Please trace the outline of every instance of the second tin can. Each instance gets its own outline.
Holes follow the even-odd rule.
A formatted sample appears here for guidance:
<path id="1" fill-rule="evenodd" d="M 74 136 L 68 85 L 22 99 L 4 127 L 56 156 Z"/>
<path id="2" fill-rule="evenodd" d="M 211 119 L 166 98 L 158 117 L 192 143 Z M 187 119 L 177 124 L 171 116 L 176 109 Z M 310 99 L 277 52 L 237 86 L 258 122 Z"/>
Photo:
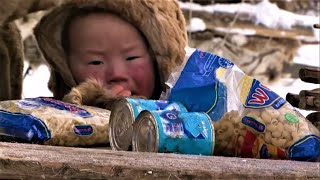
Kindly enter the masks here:
<path id="1" fill-rule="evenodd" d="M 211 118 L 206 113 L 192 112 L 183 113 L 176 111 L 165 110 L 161 111 L 147 111 L 147 110 L 140 113 L 138 117 L 134 123 L 134 127 L 132 141 L 133 151 L 144 152 L 160 152 L 164 153 L 167 152 L 171 153 L 190 154 L 213 155 L 215 142 L 214 135 L 214 129 Z"/>
<path id="2" fill-rule="evenodd" d="M 183 112 L 187 112 L 186 108 L 180 103 L 171 103 L 167 101 L 159 100 L 134 99 L 131 98 L 124 98 L 115 103 L 113 108 L 111 111 L 109 126 L 110 127 L 109 136 L 110 140 L 110 144 L 113 150 L 126 150 L 124 151 L 130 150 L 132 139 L 133 123 L 138 116 L 141 111 L 146 110 L 162 110 L 166 109 L 170 110 L 174 110 Z"/>

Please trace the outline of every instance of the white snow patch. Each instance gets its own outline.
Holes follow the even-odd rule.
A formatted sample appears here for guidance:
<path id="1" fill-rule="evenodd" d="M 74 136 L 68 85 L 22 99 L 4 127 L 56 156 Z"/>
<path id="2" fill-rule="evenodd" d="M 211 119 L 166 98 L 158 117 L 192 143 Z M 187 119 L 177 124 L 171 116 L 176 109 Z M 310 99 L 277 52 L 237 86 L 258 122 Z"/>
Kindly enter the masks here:
<path id="1" fill-rule="evenodd" d="M 261 24 L 267 27 L 271 28 L 275 28 L 290 29 L 294 26 L 298 25 L 312 28 L 313 24 L 319 23 L 319 15 L 316 16 L 312 15 L 303 15 L 297 14 L 281 9 L 275 4 L 268 1 L 270 0 L 264 0 L 259 3 L 254 5 L 246 3 L 231 4 L 225 5 L 226 4 L 221 4 L 207 5 L 203 6 L 199 4 L 187 2 L 179 2 L 181 9 L 193 11 L 199 11 L 211 13 L 220 12 L 228 13 L 233 14 L 239 13 L 246 14 L 257 24 Z M 319 41 L 319 32 L 314 30 L 314 35 Z"/>
<path id="2" fill-rule="evenodd" d="M 226 32 L 235 34 L 250 35 L 255 35 L 256 33 L 256 31 L 252 29 L 248 29 L 232 28 L 225 28 L 219 27 L 214 30 L 216 30 L 222 32 Z"/>
<path id="3" fill-rule="evenodd" d="M 36 69 L 31 71 L 25 78 L 23 84 L 23 89 L 22 98 L 30 98 L 43 96 L 46 97 L 52 97 L 53 95 L 49 89 L 48 90 L 47 84 L 49 80 L 50 74 L 48 67 L 45 65 L 41 65 Z M 29 66 L 27 62 L 24 62 L 24 74 Z"/>
<path id="4" fill-rule="evenodd" d="M 195 18 L 191 18 L 190 23 L 187 27 L 187 30 L 190 32 L 204 31 L 206 29 L 206 25 L 204 21 L 200 18 L 199 18 L 193 17 Z"/>
<path id="5" fill-rule="evenodd" d="M 320 44 L 312 44 L 310 45 L 304 45 L 299 48 L 296 55 L 293 60 L 295 64 L 303 64 L 311 66 L 318 67 L 320 68 Z"/>

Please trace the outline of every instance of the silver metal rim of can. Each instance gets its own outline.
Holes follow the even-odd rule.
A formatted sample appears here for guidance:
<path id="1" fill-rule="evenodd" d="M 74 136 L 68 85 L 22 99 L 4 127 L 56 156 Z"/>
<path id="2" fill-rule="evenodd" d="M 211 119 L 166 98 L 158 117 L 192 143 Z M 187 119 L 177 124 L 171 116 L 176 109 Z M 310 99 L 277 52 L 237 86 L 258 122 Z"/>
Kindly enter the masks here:
<path id="1" fill-rule="evenodd" d="M 131 140 L 132 134 L 127 136 L 131 139 L 130 140 L 124 148 L 123 144 L 122 147 L 119 142 L 125 143 L 122 141 L 124 140 L 119 140 L 120 137 L 117 136 L 115 131 L 118 124 L 122 121 L 122 123 L 125 119 L 127 120 L 131 118 L 132 120 L 131 124 L 133 123 L 134 119 L 134 115 L 132 107 L 130 105 L 126 99 L 122 99 L 120 100 L 114 104 L 114 106 L 111 111 L 109 122 L 109 139 L 112 150 L 121 150 L 128 151 L 131 144 Z M 126 116 L 125 117 L 124 119 L 123 116 L 118 114 L 122 114 Z M 125 113 L 128 112 L 130 113 Z"/>
<path id="2" fill-rule="evenodd" d="M 158 125 L 153 115 L 150 111 L 146 110 L 145 110 L 141 112 L 133 124 L 133 128 L 132 145 L 132 150 L 136 152 L 143 152 L 138 149 L 139 145 L 139 130 L 142 126 L 145 120 L 146 121 L 150 121 L 155 131 L 155 147 L 153 147 L 154 151 L 147 151 L 150 152 L 158 152 L 159 144 L 159 132 Z"/>

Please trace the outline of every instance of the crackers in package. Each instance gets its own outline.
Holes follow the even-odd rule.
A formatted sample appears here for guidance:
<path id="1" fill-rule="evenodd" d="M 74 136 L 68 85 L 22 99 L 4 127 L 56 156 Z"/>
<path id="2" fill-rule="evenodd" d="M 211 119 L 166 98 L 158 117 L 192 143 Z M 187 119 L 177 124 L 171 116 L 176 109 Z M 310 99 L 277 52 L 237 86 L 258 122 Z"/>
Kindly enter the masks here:
<path id="1" fill-rule="evenodd" d="M 33 143 L 50 145 L 71 146 L 88 146 L 109 143 L 109 134 L 108 129 L 110 112 L 108 110 L 86 106 L 78 106 L 60 101 L 50 98 L 40 97 L 38 98 L 29 98 L 21 100 L 12 100 L 0 102 L 0 139 L 4 141 L 9 141 Z"/>

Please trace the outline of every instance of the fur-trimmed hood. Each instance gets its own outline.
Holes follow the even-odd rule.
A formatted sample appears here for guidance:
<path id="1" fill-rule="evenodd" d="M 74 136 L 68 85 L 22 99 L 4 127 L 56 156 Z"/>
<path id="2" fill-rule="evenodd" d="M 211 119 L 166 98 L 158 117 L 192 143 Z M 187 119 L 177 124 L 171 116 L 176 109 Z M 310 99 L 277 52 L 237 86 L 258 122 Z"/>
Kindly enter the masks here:
<path id="1" fill-rule="evenodd" d="M 75 80 L 72 76 L 71 72 L 66 61 L 66 57 L 61 44 L 61 36 L 64 25 L 70 13 L 73 8 L 94 7 L 104 8 L 107 11 L 118 15 L 129 22 L 141 31 L 148 41 L 150 45 L 158 65 L 160 80 L 164 89 L 164 84 L 175 66 L 182 64 L 185 54 L 184 48 L 187 44 L 187 36 L 185 28 L 185 22 L 184 17 L 177 2 L 174 0 L 101 0 L 70 0 L 62 5 L 54 9 L 48 14 L 44 16 L 35 29 L 35 35 L 39 46 L 51 69 L 51 76 L 49 82 L 49 88 L 53 93 L 55 98 L 60 99 L 73 87 L 77 85 Z"/>

